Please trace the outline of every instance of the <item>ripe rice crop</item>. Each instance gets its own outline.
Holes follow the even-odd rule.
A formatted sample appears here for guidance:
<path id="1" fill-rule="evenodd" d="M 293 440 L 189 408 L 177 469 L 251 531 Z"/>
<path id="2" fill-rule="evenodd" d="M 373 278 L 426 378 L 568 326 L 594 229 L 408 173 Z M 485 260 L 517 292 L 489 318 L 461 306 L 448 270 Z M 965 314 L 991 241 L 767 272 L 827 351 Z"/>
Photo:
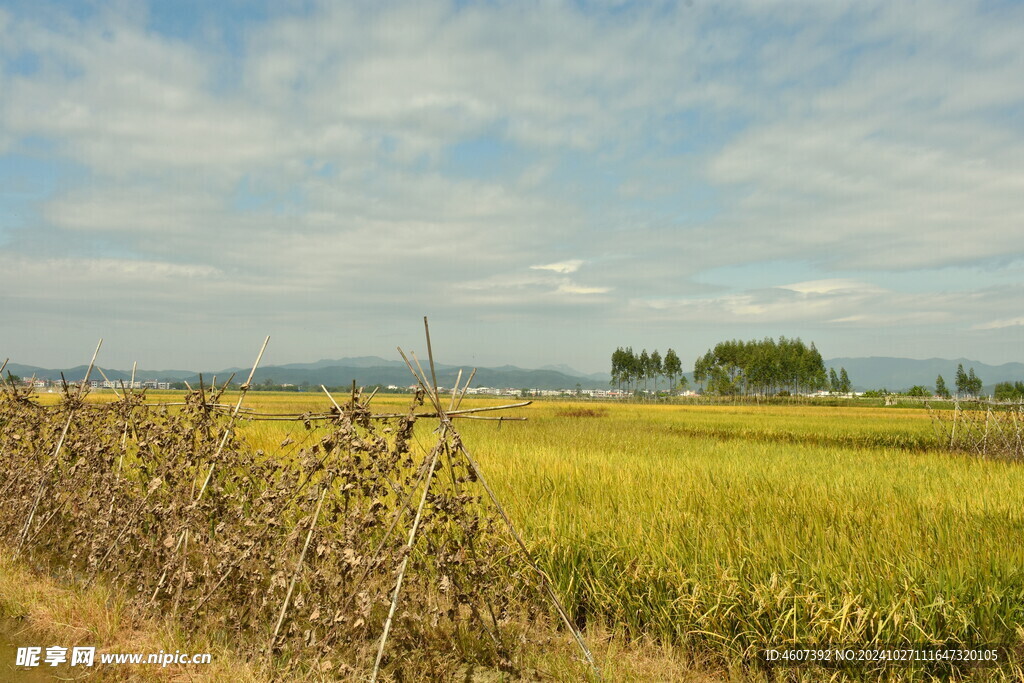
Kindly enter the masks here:
<path id="1" fill-rule="evenodd" d="M 800 643 L 1006 645 L 1020 653 L 1024 632 L 1024 470 L 1020 465 L 945 453 L 936 442 L 925 410 L 799 406 L 699 406 L 604 404 L 594 407 L 542 401 L 518 413 L 530 417 L 526 423 L 463 422 L 459 428 L 541 566 L 551 577 L 577 625 L 595 633 L 607 628 L 633 639 L 653 638 L 710 665 L 761 676 L 752 662 L 760 648 Z M 239 431 L 249 443 L 273 457 L 293 427 L 283 422 L 243 422 Z M 323 408 L 318 398 L 300 394 L 251 395 L 250 404 L 259 410 L 300 411 Z M 1012 678 L 1021 671 L 1013 666 L 969 672 L 978 680 Z M 430 425 L 418 423 L 410 439 L 420 449 L 431 443 Z M 950 674 L 927 668 L 896 673 L 900 679 Z M 378 396 L 375 409 L 392 410 L 399 398 Z"/>

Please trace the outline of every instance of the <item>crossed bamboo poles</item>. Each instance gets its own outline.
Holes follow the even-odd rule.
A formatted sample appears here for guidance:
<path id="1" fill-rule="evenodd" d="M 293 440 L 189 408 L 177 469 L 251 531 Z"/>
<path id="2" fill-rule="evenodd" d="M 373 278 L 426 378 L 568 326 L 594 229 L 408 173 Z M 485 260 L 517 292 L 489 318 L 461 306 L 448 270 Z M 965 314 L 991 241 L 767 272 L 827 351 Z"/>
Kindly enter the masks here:
<path id="1" fill-rule="evenodd" d="M 397 576 L 389 612 L 379 644 L 370 683 L 376 683 L 392 622 L 398 603 L 405 573 L 418 530 L 423 508 L 427 498 L 438 456 L 448 441 L 450 432 L 455 446 L 463 455 L 514 539 L 529 567 L 537 574 L 544 592 L 555 608 L 564 624 L 568 628 L 595 676 L 600 680 L 601 673 L 584 641 L 580 632 L 571 621 L 566 610 L 554 590 L 549 577 L 538 565 L 475 461 L 464 445 L 461 438 L 454 428 L 449 415 L 442 406 L 437 384 L 431 344 L 428 319 L 424 315 L 424 325 L 430 371 L 430 382 L 414 353 L 410 354 L 417 365 L 415 369 L 402 349 L 397 349 L 421 388 L 430 399 L 440 423 L 438 441 L 431 454 L 430 466 L 415 519 L 406 544 L 406 551 Z M 449 410 L 459 405 L 455 400 L 459 380 L 457 380 Z M 460 403 L 472 379 L 472 373 L 458 398 Z"/>

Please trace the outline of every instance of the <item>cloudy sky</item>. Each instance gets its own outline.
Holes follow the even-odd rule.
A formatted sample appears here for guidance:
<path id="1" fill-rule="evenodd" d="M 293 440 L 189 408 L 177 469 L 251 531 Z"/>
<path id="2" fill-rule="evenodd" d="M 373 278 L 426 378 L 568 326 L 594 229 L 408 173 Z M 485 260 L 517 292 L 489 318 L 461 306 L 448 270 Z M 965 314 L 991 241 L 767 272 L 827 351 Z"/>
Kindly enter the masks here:
<path id="1" fill-rule="evenodd" d="M 436 353 L 442 361 L 484 365 L 568 363 L 586 371 L 604 370 L 616 345 L 677 350 L 686 363 L 720 339 L 788 335 L 815 341 L 825 356 L 967 357 L 997 364 L 1024 357 L 1024 5 L 999 2 L 555 2 L 67 2 L 0 0 L 0 356 L 45 367 L 85 363 L 100 336 L 107 366 L 211 368 L 250 363 L 264 335 L 272 335 L 266 363 L 284 363 L 358 355 L 396 357 L 395 344 L 422 351 L 422 315 L 430 315 Z"/>

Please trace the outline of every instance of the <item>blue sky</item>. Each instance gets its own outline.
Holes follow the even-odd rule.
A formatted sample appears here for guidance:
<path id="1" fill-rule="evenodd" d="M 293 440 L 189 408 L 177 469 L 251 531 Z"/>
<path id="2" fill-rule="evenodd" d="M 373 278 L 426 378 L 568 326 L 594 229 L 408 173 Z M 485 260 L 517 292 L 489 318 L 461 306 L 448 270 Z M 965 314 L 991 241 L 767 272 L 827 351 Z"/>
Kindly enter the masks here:
<path id="1" fill-rule="evenodd" d="M 106 364 L 206 368 L 243 364 L 266 333 L 272 335 L 268 363 L 371 354 L 393 357 L 395 345 L 419 346 L 421 315 L 430 315 L 441 360 L 485 365 L 566 363 L 589 371 L 604 370 L 616 345 L 675 350 L 690 360 L 722 338 L 798 335 L 816 342 L 826 356 L 968 357 L 992 363 L 1024 360 L 1024 106 L 1024 6 L 1016 3 L 914 2 L 498 2 L 72 3 L 0 2 L 0 356 L 47 366 L 82 363 L 102 335 Z"/>

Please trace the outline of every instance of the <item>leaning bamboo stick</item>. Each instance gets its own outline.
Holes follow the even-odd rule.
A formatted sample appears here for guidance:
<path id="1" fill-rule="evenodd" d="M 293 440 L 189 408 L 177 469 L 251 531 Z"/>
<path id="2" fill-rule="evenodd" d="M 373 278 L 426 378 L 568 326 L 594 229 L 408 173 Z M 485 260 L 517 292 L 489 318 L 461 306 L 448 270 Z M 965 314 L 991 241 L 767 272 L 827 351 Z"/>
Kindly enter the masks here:
<path id="1" fill-rule="evenodd" d="M 248 409 L 243 409 L 239 414 L 246 419 L 271 418 L 285 420 L 300 421 L 306 419 L 333 419 L 337 417 L 337 413 L 278 413 L 258 412 Z M 527 406 L 532 404 L 532 400 L 496 406 L 484 406 L 451 411 L 445 410 L 444 413 L 449 416 L 455 416 L 473 413 L 503 410 Z M 390 419 L 406 417 L 406 413 L 379 413 L 370 415 L 370 419 Z M 414 414 L 418 418 L 433 418 L 438 417 L 437 411 Z M 170 406 L 185 405 L 182 403 L 166 403 L 162 404 L 146 404 L 150 406 Z M 231 406 L 223 404 L 217 404 L 217 410 L 224 412 Z M 464 391 L 460 396 L 459 401 L 465 396 Z"/>
<path id="2" fill-rule="evenodd" d="M 449 404 L 448 411 L 449 412 L 454 409 L 455 404 L 459 390 L 459 388 L 463 372 L 464 371 L 460 368 L 457 375 L 455 383 L 452 389 L 451 396 Z"/>
<path id="3" fill-rule="evenodd" d="M 285 504 L 298 497 L 312 479 L 312 472 L 317 472 L 330 455 L 330 451 L 328 451 L 319 460 L 317 466 L 305 475 L 305 479 L 294 489 L 284 501 Z M 229 565 L 227 570 L 223 573 L 212 589 L 199 601 L 193 609 L 193 611 L 197 611 L 208 602 L 220 587 L 229 577 L 238 565 L 237 562 Z M 265 525 L 253 541 L 259 541 L 265 536 L 272 527 Z M 239 562 L 243 560 L 249 556 L 257 545 L 254 543 L 241 554 Z"/>
<path id="4" fill-rule="evenodd" d="M 84 395 L 93 368 L 95 364 L 96 358 L 104 339 L 101 338 L 98 343 L 93 355 L 82 383 L 79 388 L 79 396 Z"/>
<path id="5" fill-rule="evenodd" d="M 124 455 L 127 445 L 127 437 L 129 428 L 131 421 L 131 413 L 129 409 L 126 413 L 125 425 L 123 431 L 121 443 L 121 452 L 119 457 L 118 474 L 122 471 L 123 465 Z M 128 391 L 134 392 L 134 387 L 137 365 L 137 361 L 134 362 Z"/>
<path id="6" fill-rule="evenodd" d="M 411 552 L 420 523 L 439 455 L 447 443 L 447 432 L 451 427 L 451 421 L 442 418 L 441 430 L 431 458 L 430 465 L 417 511 L 405 548 L 405 553 L 398 574 L 387 619 L 381 637 L 370 683 L 376 682 L 394 615 L 396 610 L 401 589 Z M 436 377 L 431 390 L 427 388 L 426 377 L 414 353 L 412 354 L 420 371 L 418 376 L 403 352 L 403 358 L 421 385 L 427 393 L 439 414 L 444 415 L 437 392 Z M 428 355 L 429 351 L 429 331 L 428 333 Z M 433 368 L 432 353 L 430 359 Z"/>
<path id="7" fill-rule="evenodd" d="M 371 683 L 376 683 L 387 640 L 397 606 L 402 585 L 412 549 L 420 523 L 441 448 L 441 440 L 435 447 L 417 511 L 405 548 L 405 553 L 398 574 L 388 615 L 380 641 L 371 678 Z M 443 431 L 439 439 L 445 439 Z"/>
<path id="8" fill-rule="evenodd" d="M 427 346 L 429 365 L 431 372 L 431 378 L 435 393 L 437 392 L 437 388 L 438 386 L 436 378 L 435 367 L 432 352 L 431 341 L 430 337 L 428 319 L 425 315 L 423 319 L 424 322 L 425 334 Z"/>
<path id="9" fill-rule="evenodd" d="M 15 552 L 15 558 L 19 557 L 23 546 L 28 537 L 29 532 L 44 490 L 49 471 L 43 473 L 32 508 L 24 526 L 18 546 Z M 75 413 L 76 406 L 72 404 L 69 408 L 67 418 L 50 463 L 50 470 L 56 469 L 59 455 L 64 443 Z M 101 337 L 98 343 L 91 360 L 81 386 L 79 388 L 79 398 L 83 395 L 103 341 Z"/>
<path id="10" fill-rule="evenodd" d="M 580 632 L 571 621 L 566 610 L 556 594 L 546 573 L 537 565 L 525 543 L 485 478 L 478 465 L 460 439 L 457 443 L 457 447 L 463 454 L 503 520 L 520 549 L 527 563 L 540 579 L 542 587 L 555 607 L 564 624 L 570 631 L 597 678 L 601 679 L 601 673 L 584 641 Z"/>
<path id="11" fill-rule="evenodd" d="M 105 374 L 101 367 L 97 367 L 97 370 L 106 382 L 112 386 L 110 387 L 119 400 L 122 398 L 114 385 Z"/>
<path id="12" fill-rule="evenodd" d="M 474 379 L 477 369 L 473 368 L 468 379 L 463 387 L 462 391 L 454 405 L 455 410 L 450 410 L 448 413 L 449 417 L 453 414 L 459 415 L 460 414 L 464 414 L 470 410 L 474 412 L 480 412 L 476 409 L 458 410 L 459 407 L 464 399 L 472 381 Z M 528 405 L 532 402 L 527 401 L 524 405 Z"/>
<path id="13" fill-rule="evenodd" d="M 333 483 L 333 475 L 327 485 L 323 488 L 301 552 L 294 572 L 278 619 L 271 639 L 268 647 L 268 651 L 272 651 L 282 625 L 306 554 L 317 522 L 319 517 L 324 499 L 330 487 Z"/>
<path id="14" fill-rule="evenodd" d="M 143 499 L 128 517 L 127 520 L 108 548 L 103 557 L 96 563 L 90 576 L 86 581 L 85 588 L 89 587 L 98 574 L 100 568 L 114 549 L 121 538 L 134 522 L 136 516 L 143 508 L 155 490 L 161 486 L 163 482 L 158 477 L 150 482 L 146 496 Z"/>
<path id="15" fill-rule="evenodd" d="M 370 403 L 377 394 L 379 390 L 379 386 L 374 388 L 374 389 L 371 393 L 365 400 L 361 401 L 361 406 L 364 408 L 368 408 Z"/>
<path id="16" fill-rule="evenodd" d="M 213 457 L 211 464 L 201 488 L 192 504 L 198 503 L 202 498 L 212 478 L 216 465 L 216 460 L 220 456 L 233 428 L 236 418 L 248 391 L 254 375 L 271 337 L 267 336 L 263 344 L 246 382 L 240 389 L 240 393 L 234 409 L 225 428 L 223 436 Z M 167 575 L 166 568 L 162 573 L 149 602 L 154 602 Z M 172 554 L 177 554 L 186 536 L 187 528 L 180 535 Z"/>

